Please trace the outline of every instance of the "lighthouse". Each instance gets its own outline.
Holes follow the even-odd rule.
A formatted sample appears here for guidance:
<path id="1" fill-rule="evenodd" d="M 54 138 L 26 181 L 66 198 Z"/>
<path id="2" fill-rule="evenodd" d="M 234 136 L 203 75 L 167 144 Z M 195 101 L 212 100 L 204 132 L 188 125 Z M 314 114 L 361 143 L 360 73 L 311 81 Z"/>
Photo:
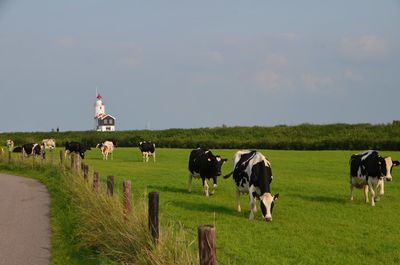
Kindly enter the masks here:
<path id="1" fill-rule="evenodd" d="M 115 131 L 115 117 L 112 116 L 106 113 L 105 109 L 105 105 L 103 103 L 103 99 L 101 95 L 97 94 L 95 105 L 95 118 L 94 116 L 95 122 L 95 130 L 100 131 Z"/>

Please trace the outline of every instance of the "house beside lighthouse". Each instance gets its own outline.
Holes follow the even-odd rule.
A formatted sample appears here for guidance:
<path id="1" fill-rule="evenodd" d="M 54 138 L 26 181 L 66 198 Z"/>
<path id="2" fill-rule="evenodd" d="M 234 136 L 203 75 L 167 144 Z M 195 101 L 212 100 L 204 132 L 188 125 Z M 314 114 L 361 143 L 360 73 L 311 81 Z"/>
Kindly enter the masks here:
<path id="1" fill-rule="evenodd" d="M 95 130 L 100 131 L 115 131 L 115 117 L 112 116 L 106 113 L 104 103 L 103 105 L 102 97 L 99 93 L 96 98 L 95 107 Z"/>

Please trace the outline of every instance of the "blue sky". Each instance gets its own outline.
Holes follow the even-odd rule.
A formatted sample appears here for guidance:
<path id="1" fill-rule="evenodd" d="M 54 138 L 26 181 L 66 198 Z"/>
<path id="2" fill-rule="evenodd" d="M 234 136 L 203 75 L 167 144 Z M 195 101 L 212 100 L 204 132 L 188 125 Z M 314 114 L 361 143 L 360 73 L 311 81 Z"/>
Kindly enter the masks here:
<path id="1" fill-rule="evenodd" d="M 0 124 L 0 131 L 48 131 L 58 126 L 63 130 L 91 130 L 93 123 L 96 86 L 104 99 L 107 111 L 117 118 L 117 129 L 121 130 L 149 128 L 153 129 L 202 127 L 251 125 L 270 126 L 279 124 L 320 123 L 387 123 L 400 118 L 398 103 L 400 89 L 400 1 L 389 0 L 381 1 L 217 1 L 86 1 L 0 0 L 0 112 L 7 117 Z"/>

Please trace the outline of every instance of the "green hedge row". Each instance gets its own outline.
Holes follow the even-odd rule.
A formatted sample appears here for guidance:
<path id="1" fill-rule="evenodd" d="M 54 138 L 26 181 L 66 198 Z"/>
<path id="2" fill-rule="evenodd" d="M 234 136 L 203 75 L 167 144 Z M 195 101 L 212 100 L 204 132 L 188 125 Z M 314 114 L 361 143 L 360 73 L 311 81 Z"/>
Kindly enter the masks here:
<path id="1" fill-rule="evenodd" d="M 80 131 L 57 132 L 5 133 L 0 133 L 0 141 L 4 147 L 7 138 L 13 139 L 16 145 L 32 142 L 38 142 L 45 138 L 55 138 L 58 146 L 62 146 L 68 141 L 79 141 L 85 145 L 93 147 L 98 143 L 108 139 L 116 141 L 117 146 L 124 147 L 138 146 L 138 142 L 145 140 L 155 142 L 157 147 L 180 148 L 195 148 L 199 146 L 216 149 L 267 149 L 290 150 L 362 150 L 366 149 L 389 150 L 400 150 L 400 125 L 397 121 L 392 124 L 381 124 L 377 125 L 367 124 L 331 124 L 323 125 L 305 124 L 290 126 L 283 125 L 271 127 L 224 127 L 189 129 L 145 130 L 122 131 L 112 132 Z"/>

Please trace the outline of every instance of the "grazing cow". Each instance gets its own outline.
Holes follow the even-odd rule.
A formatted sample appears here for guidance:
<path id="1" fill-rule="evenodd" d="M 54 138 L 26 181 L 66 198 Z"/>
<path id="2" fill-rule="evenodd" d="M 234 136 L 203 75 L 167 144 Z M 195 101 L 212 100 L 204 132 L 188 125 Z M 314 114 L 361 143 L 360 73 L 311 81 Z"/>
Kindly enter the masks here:
<path id="1" fill-rule="evenodd" d="M 90 150 L 90 148 L 83 147 L 79 142 L 66 142 L 65 145 L 65 156 L 66 156 L 71 153 L 75 153 L 79 154 L 82 159 L 84 159 L 84 154 L 86 150 Z"/>
<path id="2" fill-rule="evenodd" d="M 237 211 L 241 212 L 240 201 L 240 193 L 248 193 L 250 198 L 250 207 L 251 211 L 249 216 L 249 220 L 254 219 L 254 215 L 256 211 L 256 199 L 260 199 L 260 206 L 263 218 L 268 222 L 272 220 L 272 214 L 274 203 L 279 198 L 279 193 L 275 195 L 272 195 L 270 189 L 270 184 L 273 178 L 270 161 L 269 162 L 261 152 L 244 150 L 236 152 L 233 158 L 233 171 L 223 178 L 229 178 L 233 173 L 233 178 L 235 182 L 236 188 Z"/>
<path id="3" fill-rule="evenodd" d="M 353 194 L 354 188 L 364 189 L 365 202 L 369 203 L 368 192 L 369 190 L 371 193 L 371 205 L 375 207 L 375 201 L 378 201 L 384 194 L 384 178 L 388 181 L 392 181 L 392 176 L 391 174 L 393 166 L 397 166 L 400 164 L 399 161 L 394 161 L 389 157 L 381 157 L 376 150 L 371 150 L 360 153 L 352 155 L 349 162 L 350 164 L 350 200 L 353 200 Z M 379 195 L 376 194 L 378 189 L 380 187 Z"/>
<path id="4" fill-rule="evenodd" d="M 20 146 L 18 146 L 13 149 L 13 153 L 21 153 L 22 151 L 22 147 Z"/>
<path id="5" fill-rule="evenodd" d="M 42 141 L 42 145 L 43 145 L 45 149 L 50 149 L 52 151 L 56 146 L 55 139 L 43 139 Z"/>
<path id="6" fill-rule="evenodd" d="M 209 187 L 206 179 L 213 179 L 213 189 L 210 194 L 214 193 L 217 186 L 217 177 L 221 175 L 221 168 L 223 164 L 227 161 L 227 159 L 223 159 L 218 155 L 213 155 L 211 151 L 200 148 L 198 148 L 191 151 L 189 159 L 189 163 L 188 167 L 189 171 L 188 188 L 189 192 L 191 192 L 192 186 L 192 178 L 201 178 L 204 192 L 206 196 L 209 196 Z"/>
<path id="7" fill-rule="evenodd" d="M 114 143 L 111 141 L 106 141 L 102 143 L 95 145 L 97 146 L 95 147 L 100 149 L 103 156 L 103 160 L 108 160 L 108 155 L 111 154 L 111 158 L 113 161 L 113 157 Z"/>
<path id="8" fill-rule="evenodd" d="M 29 143 L 31 144 L 26 144 L 22 145 L 22 153 L 25 157 L 26 156 L 32 155 L 37 156 L 41 155 L 42 151 L 42 149 L 40 145 L 35 143 Z"/>
<path id="9" fill-rule="evenodd" d="M 8 151 L 12 152 L 14 148 L 14 144 L 13 140 L 9 139 L 8 139 L 6 143 L 7 143 Z"/>
<path id="10" fill-rule="evenodd" d="M 150 142 L 142 141 L 144 142 L 139 142 L 139 148 L 142 154 L 143 162 L 145 161 L 148 162 L 150 156 L 153 156 L 153 162 L 155 162 L 155 144 L 151 142 Z"/>

